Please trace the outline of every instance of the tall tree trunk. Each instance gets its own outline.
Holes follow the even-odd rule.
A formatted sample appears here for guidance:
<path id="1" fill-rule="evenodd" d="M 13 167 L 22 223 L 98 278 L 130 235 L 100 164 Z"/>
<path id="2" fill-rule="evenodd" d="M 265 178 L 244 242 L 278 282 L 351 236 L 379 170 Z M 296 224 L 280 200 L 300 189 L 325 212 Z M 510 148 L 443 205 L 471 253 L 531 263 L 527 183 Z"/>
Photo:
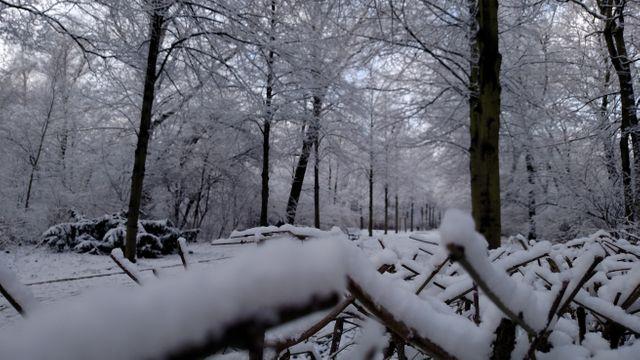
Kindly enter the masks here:
<path id="1" fill-rule="evenodd" d="M 373 228 L 373 186 L 374 182 L 373 177 L 373 163 L 370 163 L 369 176 L 369 211 L 368 218 L 369 216 L 368 227 L 368 233 L 371 238 L 373 234 L 373 232 L 372 234 Z"/>
<path id="2" fill-rule="evenodd" d="M 34 180 L 39 164 L 46 136 L 52 117 L 53 110 L 55 102 L 55 96 L 56 92 L 55 87 L 55 79 L 53 79 L 52 88 L 52 95 L 47 112 L 46 116 L 43 123 L 41 131 L 37 150 L 35 156 L 30 156 L 30 160 L 31 170 L 26 192 L 25 201 L 25 209 L 28 209 L 30 201 Z"/>
<path id="3" fill-rule="evenodd" d="M 498 44 L 498 0 L 478 0 L 477 7 L 471 5 L 476 21 L 472 28 L 472 49 L 473 57 L 470 76 L 470 96 L 469 100 L 470 110 L 470 165 L 472 212 L 478 231 L 485 236 L 491 248 L 496 248 L 500 246 L 501 223 L 500 204 L 499 149 L 500 101 L 501 88 L 499 79 L 501 63 L 501 57 Z"/>
<path id="4" fill-rule="evenodd" d="M 600 116 L 601 128 L 604 133 L 602 136 L 604 157 L 605 157 L 605 165 L 610 181 L 615 184 L 617 182 L 619 174 L 615 162 L 615 153 L 613 141 L 613 136 L 609 128 L 609 115 L 608 113 L 609 97 L 606 93 L 602 97 L 599 114 Z M 605 61 L 606 68 L 604 78 L 604 91 L 606 92 L 610 81 L 611 74 L 608 61 Z"/>
<path id="5" fill-rule="evenodd" d="M 395 233 L 397 234 L 399 231 L 399 226 L 400 228 L 399 221 L 399 204 L 398 195 L 396 192 L 395 197 L 395 223 L 394 221 L 395 227 Z"/>
<path id="6" fill-rule="evenodd" d="M 384 234 L 386 235 L 388 232 L 388 209 L 389 205 L 388 192 L 388 186 L 389 185 L 385 184 L 384 189 Z"/>
<path id="7" fill-rule="evenodd" d="M 609 54 L 609 58 L 615 69 L 619 82 L 621 114 L 621 134 L 620 141 L 621 161 L 625 214 L 626 221 L 634 221 L 640 205 L 640 159 L 640 137 L 636 128 L 638 124 L 632 75 L 624 35 L 624 7 L 627 1 L 621 0 L 599 0 L 598 3 L 601 14 L 606 18 L 603 34 Z M 632 186 L 629 141 L 631 137 L 634 156 L 634 162 L 633 166 L 636 174 L 635 193 Z"/>
<path id="8" fill-rule="evenodd" d="M 163 8 L 153 8 L 150 18 L 150 37 L 143 94 L 140 125 L 135 153 L 134 164 L 131 180 L 131 186 L 126 228 L 125 255 L 130 261 L 134 262 L 136 255 L 136 243 L 141 201 L 145 171 L 147 152 L 150 135 L 150 130 L 153 104 L 155 96 L 155 85 L 157 78 L 157 63 L 162 36 L 164 21 L 164 16 L 161 14 L 167 9 Z M 150 3 L 156 5 L 156 1 Z"/>
<path id="9" fill-rule="evenodd" d="M 320 196 L 319 173 L 319 164 L 320 160 L 319 155 L 319 136 L 316 135 L 314 143 L 314 226 L 319 229 L 320 227 Z"/>
<path id="10" fill-rule="evenodd" d="M 294 223 L 298 204 L 305 176 L 311 149 L 319 132 L 319 120 L 321 114 L 322 100 L 321 96 L 313 96 L 313 122 L 307 129 L 303 143 L 302 150 L 295 170 L 286 210 L 287 216 L 287 223 L 292 224 Z"/>
<path id="11" fill-rule="evenodd" d="M 526 167 L 528 184 L 529 188 L 528 191 L 528 219 L 529 223 L 528 240 L 535 239 L 537 238 L 536 230 L 536 225 L 535 221 L 536 211 L 535 186 L 535 175 L 536 171 L 533 162 L 533 157 L 531 154 L 529 149 L 527 148 L 525 156 Z"/>
<path id="12" fill-rule="evenodd" d="M 333 194 L 333 203 L 334 205 L 337 203 L 338 191 L 338 176 L 339 166 L 339 162 L 336 162 L 335 176 Z"/>
<path id="13" fill-rule="evenodd" d="M 273 95 L 274 73 L 273 66 L 275 53 L 271 47 L 267 54 L 267 77 L 266 86 L 265 109 L 265 116 L 263 126 L 263 151 L 262 162 L 261 185 L 261 203 L 260 226 L 268 226 L 269 189 L 269 185 L 270 139 L 271 126 L 273 118 Z M 276 1 L 272 0 L 270 12 L 270 29 L 271 33 L 270 38 L 272 44 L 275 40 L 274 32 L 275 28 L 275 19 Z"/>
<path id="14" fill-rule="evenodd" d="M 414 204 L 412 201 L 410 209 L 410 231 L 413 232 L 414 230 Z"/>

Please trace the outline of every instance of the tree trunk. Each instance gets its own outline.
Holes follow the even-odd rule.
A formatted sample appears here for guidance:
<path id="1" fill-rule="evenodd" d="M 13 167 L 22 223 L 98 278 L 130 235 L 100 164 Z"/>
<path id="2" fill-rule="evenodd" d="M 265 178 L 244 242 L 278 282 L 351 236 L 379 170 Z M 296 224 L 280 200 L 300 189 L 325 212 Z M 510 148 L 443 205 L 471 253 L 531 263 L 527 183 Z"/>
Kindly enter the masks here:
<path id="1" fill-rule="evenodd" d="M 529 186 L 528 193 L 528 215 L 529 227 L 528 238 L 529 240 L 536 239 L 537 236 L 536 231 L 536 225 L 535 221 L 536 211 L 535 186 L 535 175 L 536 171 L 533 162 L 533 157 L 531 154 L 529 149 L 527 149 L 525 157 L 528 185 Z"/>
<path id="2" fill-rule="evenodd" d="M 155 95 L 155 85 L 157 78 L 156 70 L 163 29 L 164 19 L 162 12 L 167 9 L 161 9 L 155 8 L 152 12 L 150 20 L 150 37 L 144 86 L 143 95 L 140 126 L 135 153 L 134 164 L 131 180 L 131 186 L 126 228 L 125 256 L 131 261 L 135 263 L 136 251 L 136 243 L 141 200 L 143 189 L 147 152 L 150 135 L 150 130 L 153 104 Z"/>
<path id="3" fill-rule="evenodd" d="M 316 136 L 314 143 L 314 226 L 319 229 L 320 227 L 320 196 L 319 173 L 319 165 L 320 161 L 319 154 L 319 136 Z"/>
<path id="4" fill-rule="evenodd" d="M 625 215 L 626 221 L 634 221 L 637 213 L 637 208 L 640 204 L 640 178 L 637 174 L 640 174 L 640 137 L 636 128 L 638 124 L 632 75 L 624 35 L 624 7 L 627 1 L 617 0 L 608 1 L 599 0 L 598 4 L 602 15 L 607 19 L 603 32 L 610 60 L 614 67 L 618 78 L 620 92 L 621 120 L 621 130 L 620 145 Z M 635 192 L 632 188 L 629 137 L 631 139 L 634 155 L 634 168 L 636 175 L 636 187 Z"/>
<path id="5" fill-rule="evenodd" d="M 337 201 L 338 191 L 338 176 L 339 166 L 339 162 L 336 162 L 335 176 L 333 194 L 333 204 L 335 205 Z"/>
<path id="6" fill-rule="evenodd" d="M 273 118 L 273 93 L 274 73 L 273 69 L 274 57 L 274 51 L 270 48 L 267 54 L 267 76 L 266 85 L 265 108 L 265 116 L 263 126 L 263 153 L 262 162 L 261 185 L 261 203 L 260 226 L 268 226 L 269 187 L 269 169 L 270 139 L 271 125 Z M 276 1 L 272 0 L 270 12 L 270 39 L 272 43 L 275 39 L 274 33 L 275 27 L 275 19 Z"/>
<path id="7" fill-rule="evenodd" d="M 600 108 L 600 118 L 602 131 L 604 132 L 603 137 L 603 149 L 605 160 L 605 164 L 610 181 L 614 184 L 618 181 L 619 174 L 615 162 L 615 153 L 613 139 L 614 137 L 609 129 L 609 116 L 608 112 L 609 96 L 606 94 L 602 96 Z M 604 84 L 604 90 L 606 93 L 610 80 L 611 74 L 608 61 L 605 61 L 606 71 L 605 69 Z"/>
<path id="8" fill-rule="evenodd" d="M 372 234 L 373 228 L 373 183 L 374 185 L 373 176 L 373 163 L 370 163 L 369 176 L 369 211 L 368 232 L 369 236 L 372 237 L 373 233 Z"/>
<path id="9" fill-rule="evenodd" d="M 399 226 L 400 228 L 399 221 L 399 205 L 398 196 L 396 192 L 395 197 L 395 223 L 394 221 L 395 227 L 395 233 L 397 234 L 399 231 Z"/>
<path id="10" fill-rule="evenodd" d="M 485 236 L 491 248 L 496 248 L 500 246 L 501 225 L 500 200 L 499 153 L 500 103 L 501 88 L 499 79 L 501 63 L 501 58 L 498 45 L 498 0 L 478 0 L 477 7 L 471 6 L 475 15 L 476 21 L 472 28 L 472 48 L 473 58 L 471 66 L 469 103 L 470 107 L 470 165 L 472 212 L 478 231 Z"/>
<path id="11" fill-rule="evenodd" d="M 386 235 L 388 232 L 388 208 L 389 204 L 388 197 L 388 185 L 385 184 L 384 189 L 384 234 Z"/>
<path id="12" fill-rule="evenodd" d="M 308 127 L 300 156 L 295 170 L 286 210 L 287 216 L 287 223 L 292 224 L 294 223 L 298 204 L 305 176 L 311 149 L 314 144 L 319 131 L 319 119 L 321 114 L 322 100 L 321 96 L 313 96 L 313 123 Z"/>
<path id="13" fill-rule="evenodd" d="M 414 230 L 414 204 L 412 201 L 410 209 L 410 231 L 413 232 Z"/>
<path id="14" fill-rule="evenodd" d="M 37 150 L 35 156 L 30 156 L 30 160 L 31 170 L 25 197 L 25 209 L 28 209 L 32 191 L 35 174 L 38 168 L 39 162 L 41 157 L 45 139 L 51 120 L 56 97 L 55 83 L 56 79 L 54 77 L 52 85 L 52 95 L 47 112 L 46 116 L 43 123 L 41 131 Z"/>

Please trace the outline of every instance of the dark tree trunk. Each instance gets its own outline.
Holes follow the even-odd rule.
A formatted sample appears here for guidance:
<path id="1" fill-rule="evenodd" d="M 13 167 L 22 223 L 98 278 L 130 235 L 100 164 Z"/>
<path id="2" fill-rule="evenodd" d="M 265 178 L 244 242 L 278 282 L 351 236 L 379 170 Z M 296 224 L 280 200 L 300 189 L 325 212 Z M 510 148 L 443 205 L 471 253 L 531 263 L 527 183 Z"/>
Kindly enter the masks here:
<path id="1" fill-rule="evenodd" d="M 414 204 L 412 201 L 410 209 L 410 231 L 413 232 L 414 230 Z"/>
<path id="2" fill-rule="evenodd" d="M 333 204 L 335 205 L 337 201 L 338 191 L 338 176 L 339 166 L 339 162 L 336 162 L 335 178 L 334 182 L 333 197 Z"/>
<path id="3" fill-rule="evenodd" d="M 536 225 L 535 221 L 536 211 L 535 186 L 535 175 L 536 171 L 533 162 L 533 157 L 531 154 L 529 149 L 527 149 L 525 157 L 528 185 L 529 186 L 528 193 L 528 217 L 529 225 L 528 240 L 535 239 L 537 238 L 536 230 Z"/>
<path id="4" fill-rule="evenodd" d="M 399 231 L 400 226 L 399 223 L 399 202 L 397 192 L 395 195 L 395 223 L 394 221 L 395 227 L 395 233 L 397 234 Z"/>
<path id="5" fill-rule="evenodd" d="M 371 161 L 370 165 L 369 174 L 369 211 L 368 232 L 369 236 L 372 237 L 373 233 L 372 234 L 373 228 L 373 186 L 374 182 L 373 177 L 373 164 Z"/>
<path id="6" fill-rule="evenodd" d="M 273 93 L 274 73 L 273 69 L 274 57 L 274 53 L 273 49 L 269 49 L 266 60 L 267 64 L 267 74 L 265 104 L 265 117 L 263 127 L 263 153 L 262 162 L 261 185 L 261 203 L 260 226 L 268 226 L 269 187 L 270 139 L 271 125 L 273 118 Z M 270 12 L 270 28 L 271 34 L 270 39 L 272 43 L 275 39 L 273 32 L 275 28 L 275 19 L 276 1 L 272 0 Z"/>
<path id="7" fill-rule="evenodd" d="M 313 123 L 308 127 L 300 156 L 295 170 L 286 210 L 287 216 L 287 223 L 292 224 L 294 223 L 298 204 L 307 168 L 309 158 L 311 150 L 319 131 L 319 120 L 321 114 L 322 100 L 321 96 L 313 96 Z"/>
<path id="8" fill-rule="evenodd" d="M 30 160 L 31 170 L 25 197 L 25 209 L 28 209 L 29 207 L 34 180 L 36 172 L 37 172 L 44 145 L 44 142 L 47 134 L 48 128 L 51 122 L 53 110 L 55 103 L 56 96 L 55 88 L 55 84 L 52 84 L 52 96 L 49 105 L 48 109 L 47 114 L 43 123 L 41 131 L 37 150 L 35 156 L 30 156 Z"/>
<path id="9" fill-rule="evenodd" d="M 147 152 L 150 135 L 150 130 L 153 104 L 155 95 L 155 85 L 157 78 L 156 70 L 163 29 L 164 19 L 162 12 L 166 9 L 153 9 L 150 18 L 150 36 L 143 94 L 140 127 L 135 152 L 134 165 L 131 180 L 131 186 L 126 228 L 125 256 L 134 263 L 136 255 L 136 242 L 140 209 L 145 171 Z"/>
<path id="10" fill-rule="evenodd" d="M 609 101 L 609 96 L 606 94 L 602 96 L 600 108 L 600 118 L 602 131 L 604 132 L 603 137 L 603 148 L 605 160 L 605 164 L 610 181 L 615 184 L 618 180 L 619 174 L 615 162 L 616 158 L 613 140 L 614 137 L 612 133 L 609 129 L 609 117 L 608 113 Z M 611 74 L 608 61 L 604 62 L 606 67 L 604 79 L 604 90 L 606 93 L 610 80 Z"/>
<path id="11" fill-rule="evenodd" d="M 314 143 L 314 226 L 319 229 L 320 227 L 320 196 L 319 173 L 319 166 L 320 161 L 319 154 L 319 136 L 316 136 Z"/>
<path id="12" fill-rule="evenodd" d="M 625 214 L 626 221 L 634 221 L 637 213 L 637 208 L 640 204 L 640 176 L 636 175 L 636 188 L 634 193 L 631 176 L 632 171 L 630 159 L 629 138 L 631 139 L 634 155 L 634 162 L 633 166 L 636 174 L 640 174 L 640 137 L 636 128 L 638 124 L 632 75 L 624 35 L 624 7 L 627 1 L 619 0 L 599 0 L 598 4 L 602 15 L 607 19 L 603 32 L 610 60 L 614 67 L 618 78 L 620 94 L 621 118 L 621 134 L 620 141 L 621 161 Z"/>
<path id="13" fill-rule="evenodd" d="M 499 79 L 501 63 L 501 57 L 498 44 L 498 0 L 478 0 L 477 7 L 471 5 L 472 13 L 475 13 L 476 22 L 472 29 L 472 52 L 474 58 L 471 65 L 469 102 L 470 108 L 470 164 L 471 186 L 472 212 L 478 231 L 483 234 L 489 243 L 490 248 L 500 247 L 501 223 L 500 202 L 499 153 L 500 103 L 501 88 Z"/>
<path id="14" fill-rule="evenodd" d="M 385 184 L 384 191 L 384 234 L 386 235 L 388 232 L 388 209 L 389 205 L 388 192 L 388 185 Z"/>

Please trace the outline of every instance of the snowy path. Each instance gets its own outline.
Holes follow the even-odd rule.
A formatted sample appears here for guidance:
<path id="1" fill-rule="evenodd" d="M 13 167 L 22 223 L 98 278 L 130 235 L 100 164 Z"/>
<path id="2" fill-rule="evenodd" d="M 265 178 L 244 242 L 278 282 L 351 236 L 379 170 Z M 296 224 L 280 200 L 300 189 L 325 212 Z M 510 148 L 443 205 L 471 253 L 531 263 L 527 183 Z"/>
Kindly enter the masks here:
<path id="1" fill-rule="evenodd" d="M 58 302 L 93 290 L 114 287 L 131 287 L 138 286 L 125 275 L 120 270 L 108 256 L 101 256 L 71 253 L 57 253 L 45 248 L 36 249 L 32 246 L 22 246 L 0 253 L 0 259 L 17 273 L 19 279 L 30 288 L 39 302 L 45 304 Z M 241 251 L 254 245 L 212 246 L 208 243 L 190 244 L 189 249 L 194 253 L 190 255 L 193 262 L 200 262 L 197 266 L 205 268 L 212 268 L 237 254 Z M 183 271 L 179 255 L 171 255 L 157 259 L 139 259 L 138 266 L 142 269 L 160 268 L 160 276 L 171 276 Z M 4 298 L 0 296 L 0 328 L 12 323 L 21 317 L 9 304 Z M 143 271 L 143 277 L 152 277 L 152 271 Z"/>

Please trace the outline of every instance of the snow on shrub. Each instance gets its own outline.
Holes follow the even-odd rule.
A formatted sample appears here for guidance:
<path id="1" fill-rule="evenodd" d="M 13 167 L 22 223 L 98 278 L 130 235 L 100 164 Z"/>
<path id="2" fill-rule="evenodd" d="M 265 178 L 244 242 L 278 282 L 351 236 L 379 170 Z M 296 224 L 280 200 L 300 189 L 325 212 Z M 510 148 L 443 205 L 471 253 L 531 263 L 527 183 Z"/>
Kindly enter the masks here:
<path id="1" fill-rule="evenodd" d="M 45 244 L 59 251 L 72 250 L 79 253 L 102 254 L 108 254 L 115 248 L 124 248 L 126 230 L 126 216 L 121 213 L 106 215 L 98 218 L 88 219 L 74 214 L 75 222 L 64 223 L 52 226 L 43 233 L 41 244 Z M 189 241 L 196 241 L 198 230 L 188 230 L 184 231 L 175 227 L 169 220 L 140 220 L 138 225 L 137 244 L 137 252 L 139 257 L 155 257 L 176 252 L 178 244 L 178 239 L 182 237 Z"/>

